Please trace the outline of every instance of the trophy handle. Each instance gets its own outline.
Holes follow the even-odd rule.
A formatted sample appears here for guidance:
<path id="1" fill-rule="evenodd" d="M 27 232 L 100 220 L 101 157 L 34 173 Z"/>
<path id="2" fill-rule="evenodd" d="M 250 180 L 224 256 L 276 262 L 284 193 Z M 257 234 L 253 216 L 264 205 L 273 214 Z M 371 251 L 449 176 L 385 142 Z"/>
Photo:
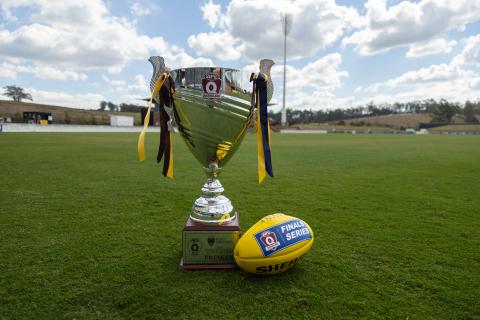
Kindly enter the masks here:
<path id="1" fill-rule="evenodd" d="M 170 69 L 166 67 L 165 62 L 163 57 L 159 56 L 152 56 L 147 60 L 152 64 L 153 68 L 153 73 L 150 82 L 150 87 L 152 91 L 158 78 L 164 73 L 167 72 L 168 74 L 168 79 L 167 79 L 157 95 L 153 97 L 156 104 L 168 114 L 168 121 L 169 132 L 173 129 L 174 122 L 175 120 L 173 106 L 173 93 L 175 90 L 174 86 L 174 82 L 170 75 Z"/>
<path id="2" fill-rule="evenodd" d="M 153 65 L 153 73 L 150 82 L 152 93 L 158 78 L 165 74 L 166 78 L 157 94 L 153 95 L 152 97 L 156 104 L 158 105 L 160 114 L 160 142 L 157 157 L 157 162 L 160 162 L 164 156 L 164 161 L 163 176 L 170 176 L 170 171 L 173 176 L 173 163 L 170 158 L 172 150 L 171 143 L 171 133 L 173 132 L 174 114 L 173 101 L 174 89 L 174 82 L 170 75 L 170 70 L 166 68 L 164 58 L 160 56 L 152 56 L 147 60 Z"/>
<path id="3" fill-rule="evenodd" d="M 153 73 L 150 82 L 150 90 L 153 91 L 156 81 L 161 74 L 163 74 L 166 68 L 164 60 L 164 58 L 160 56 L 153 56 L 148 59 L 148 61 L 152 64 L 153 68 Z"/>
<path id="4" fill-rule="evenodd" d="M 269 103 L 272 98 L 274 89 L 273 82 L 270 75 L 271 70 L 272 66 L 276 63 L 271 59 L 262 59 L 260 62 L 259 68 L 260 72 L 267 76 L 267 103 Z"/>

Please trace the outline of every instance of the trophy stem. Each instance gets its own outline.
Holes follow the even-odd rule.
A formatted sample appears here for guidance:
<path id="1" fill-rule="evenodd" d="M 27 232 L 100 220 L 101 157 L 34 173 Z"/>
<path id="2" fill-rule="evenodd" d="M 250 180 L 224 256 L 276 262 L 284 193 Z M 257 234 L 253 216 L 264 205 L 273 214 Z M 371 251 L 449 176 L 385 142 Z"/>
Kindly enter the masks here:
<path id="1" fill-rule="evenodd" d="M 190 217 L 194 221 L 206 224 L 220 224 L 227 223 L 235 219 L 236 213 L 229 199 L 222 195 L 224 189 L 217 177 L 221 169 L 216 163 L 211 163 L 208 168 L 204 168 L 207 175 L 207 180 L 201 189 L 202 193 L 200 197 L 194 203 Z"/>

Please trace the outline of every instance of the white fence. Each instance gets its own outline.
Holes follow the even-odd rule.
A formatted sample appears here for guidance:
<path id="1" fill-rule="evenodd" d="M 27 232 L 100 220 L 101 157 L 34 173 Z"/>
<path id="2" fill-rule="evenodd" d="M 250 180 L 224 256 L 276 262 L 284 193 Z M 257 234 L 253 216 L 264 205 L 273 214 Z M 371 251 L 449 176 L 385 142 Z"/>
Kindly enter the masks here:
<path id="1" fill-rule="evenodd" d="M 134 118 L 131 116 L 126 116 L 110 115 L 110 125 L 113 126 L 126 126 L 133 127 L 134 125 Z"/>
<path id="2" fill-rule="evenodd" d="M 287 129 L 281 129 L 280 132 L 283 133 L 300 134 L 305 134 L 303 133 L 312 134 L 326 134 L 328 133 L 327 130 L 305 130 Z"/>
<path id="3" fill-rule="evenodd" d="M 69 125 L 57 124 L 43 125 L 35 124 L 13 123 L 4 123 L 0 125 L 0 132 L 133 132 L 140 133 L 143 127 L 138 126 L 136 127 L 114 126 L 92 125 Z M 157 127 L 149 127 L 147 132 L 158 132 L 161 130 Z"/>

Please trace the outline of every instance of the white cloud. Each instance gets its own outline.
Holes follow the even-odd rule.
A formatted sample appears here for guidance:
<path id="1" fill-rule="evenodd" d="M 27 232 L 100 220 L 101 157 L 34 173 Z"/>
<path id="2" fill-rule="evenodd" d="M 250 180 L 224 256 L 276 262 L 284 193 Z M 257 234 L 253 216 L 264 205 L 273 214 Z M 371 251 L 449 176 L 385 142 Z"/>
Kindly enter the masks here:
<path id="1" fill-rule="evenodd" d="M 480 90 L 480 77 L 478 77 L 476 78 L 471 80 L 470 85 L 471 88 L 473 89 Z"/>
<path id="2" fill-rule="evenodd" d="M 342 40 L 344 45 L 350 44 L 355 45 L 357 50 L 362 54 L 367 55 L 387 51 L 395 47 L 429 41 L 441 36 L 446 32 L 454 29 L 463 30 L 467 24 L 480 20 L 480 2 L 468 0 L 423 0 L 416 2 L 403 1 L 387 8 L 387 0 L 369 0 L 365 5 L 367 12 L 362 18 L 362 27 L 352 35 Z"/>
<path id="3" fill-rule="evenodd" d="M 480 34 L 466 39 L 464 48 L 461 53 L 452 58 L 451 63 L 436 64 L 403 73 L 382 83 L 375 83 L 365 88 L 361 87 L 357 88 L 356 93 L 377 93 L 379 88 L 392 92 L 389 94 L 384 93 L 359 99 L 363 103 L 370 101 L 374 101 L 378 103 L 389 102 L 402 102 L 427 99 L 444 99 L 462 102 L 466 100 L 478 99 L 480 95 L 480 89 L 478 85 L 480 81 L 480 75 L 478 71 L 474 66 L 480 66 Z"/>
<path id="4" fill-rule="evenodd" d="M 359 18 L 357 12 L 354 8 L 336 5 L 335 1 L 331 0 L 316 1 L 310 0 L 305 0 L 292 3 L 288 1 L 237 1 L 230 2 L 227 12 L 229 23 L 229 30 L 232 36 L 242 41 L 243 51 L 247 57 L 254 60 L 267 57 L 275 59 L 283 56 L 283 36 L 280 18 L 284 12 L 289 12 L 292 16 L 292 24 L 291 31 L 288 37 L 288 53 L 291 58 L 307 57 L 330 45 L 342 36 L 345 30 L 353 26 Z"/>
<path id="5" fill-rule="evenodd" d="M 467 100 L 477 100 L 480 95 L 480 91 L 478 87 L 477 88 L 473 87 L 474 81 L 464 78 L 449 81 L 428 83 L 421 85 L 412 86 L 403 90 L 389 94 L 386 93 L 357 99 L 357 104 L 365 104 L 372 101 L 378 103 L 407 102 L 417 100 L 433 99 L 437 100 L 444 99 L 451 101 L 463 102 Z M 475 79 L 477 82 L 480 78 Z"/>
<path id="6" fill-rule="evenodd" d="M 250 62 L 264 58 L 283 59 L 283 38 L 280 20 L 281 13 L 287 11 L 293 15 L 292 29 L 288 39 L 289 59 L 307 58 L 308 64 L 287 66 L 287 107 L 320 109 L 319 108 L 357 105 L 363 99 L 404 99 L 442 97 L 458 100 L 479 93 L 480 35 L 458 42 L 465 45 L 463 51 L 448 63 L 428 65 L 398 75 L 380 83 L 362 84 L 354 90 L 359 99 L 350 96 L 340 98 L 335 94 L 349 75 L 342 67 L 342 56 L 338 53 L 329 54 L 321 58 L 310 59 L 322 50 L 337 44 L 348 33 L 343 43 L 354 45 L 361 54 L 372 54 L 400 46 L 408 48 L 407 56 L 413 58 L 439 53 L 449 53 L 456 44 L 446 32 L 456 29 L 460 30 L 470 23 L 480 20 L 480 2 L 461 0 L 456 1 L 446 0 L 396 1 L 372 0 L 367 2 L 365 16 L 360 17 L 354 8 L 336 4 L 335 0 L 264 0 L 248 1 L 234 0 L 223 7 L 212 0 L 202 0 L 200 7 L 206 24 L 210 26 L 210 31 L 192 35 L 186 41 L 199 57 L 191 56 L 184 49 L 167 42 L 164 38 L 142 35 L 137 29 L 135 20 L 114 16 L 102 0 L 70 0 L 60 1 L 38 0 L 0 0 L 1 13 L 4 20 L 14 20 L 20 6 L 29 6 L 24 24 L 5 24 L 17 28 L 9 29 L 0 24 L 0 78 L 13 79 L 27 73 L 38 78 L 83 81 L 92 68 L 110 72 L 100 87 L 101 94 L 76 95 L 59 92 L 59 99 L 69 106 L 75 98 L 81 107 L 84 99 L 96 109 L 100 100 L 140 103 L 137 99 L 148 96 L 148 82 L 150 74 L 138 75 L 126 79 L 119 74 L 130 60 L 145 60 L 151 55 L 163 55 L 169 68 L 213 65 L 212 58 L 228 61 L 241 59 L 248 64 L 243 70 L 258 71 L 258 65 Z M 281 101 L 283 65 L 273 66 L 272 74 L 276 86 L 274 101 Z M 142 0 L 129 1 L 131 13 L 136 16 L 152 13 L 153 7 L 141 7 Z M 38 91 L 40 98 L 52 103 L 57 92 Z"/>
<path id="7" fill-rule="evenodd" d="M 48 79 L 61 80 L 65 81 L 68 80 L 78 81 L 79 80 L 86 80 L 88 76 L 84 73 L 79 73 L 74 71 L 57 69 L 49 66 L 39 66 L 35 67 L 33 71 L 38 78 L 44 80 Z"/>
<path id="8" fill-rule="evenodd" d="M 210 0 L 207 2 L 209 3 L 204 3 L 200 8 L 203 14 L 203 19 L 206 20 L 211 28 L 215 28 L 218 25 L 223 25 L 223 16 L 221 13 L 221 5 L 215 4 Z"/>
<path id="9" fill-rule="evenodd" d="M 410 45 L 407 54 L 406 52 L 406 57 L 412 58 L 421 57 L 429 55 L 443 53 L 447 53 L 451 52 L 452 48 L 458 43 L 454 40 L 447 42 L 445 39 L 441 38 L 439 39 L 434 39 L 434 40 L 422 43 L 418 43 Z"/>
<path id="10" fill-rule="evenodd" d="M 234 38 L 228 33 L 224 32 L 214 32 L 210 33 L 201 33 L 197 35 L 191 35 L 187 40 L 190 47 L 195 50 L 197 54 L 207 56 L 213 56 L 218 58 L 222 60 L 238 60 L 241 56 L 240 47 L 235 47 L 236 42 Z"/>
<path id="11" fill-rule="evenodd" d="M 131 59 L 147 59 L 150 55 L 157 54 L 168 56 L 173 65 L 186 60 L 193 61 L 198 60 L 185 53 L 183 49 L 169 44 L 161 37 L 151 37 L 139 34 L 133 22 L 111 15 L 108 9 L 101 0 L 68 0 L 60 1 L 38 0 L 23 0 L 2 2 L 2 10 L 10 12 L 14 8 L 21 6 L 30 6 L 33 12 L 30 17 L 31 24 L 25 24 L 12 31 L 0 28 L 0 56 L 26 60 L 71 69 L 81 69 L 106 68 L 109 72 L 116 73 L 120 72 Z M 199 61 L 207 61 L 203 57 Z"/>
<path id="12" fill-rule="evenodd" d="M 342 61 L 340 53 L 334 53 L 328 55 L 308 64 L 300 69 L 291 68 L 290 72 L 288 74 L 287 88 L 290 90 L 301 90 L 310 88 L 314 89 L 317 94 L 321 92 L 332 94 L 334 90 L 341 86 L 341 79 L 349 76 L 348 72 L 338 70 Z M 283 72 L 283 66 L 273 66 L 276 70 L 272 72 L 274 75 Z"/>
<path id="13" fill-rule="evenodd" d="M 298 109 L 323 110 L 327 109 L 344 108 L 348 108 L 352 107 L 357 106 L 357 101 L 355 97 L 351 96 L 339 97 L 332 93 L 322 92 L 306 93 L 308 92 L 298 92 L 290 97 L 289 102 L 287 104 L 287 108 Z"/>
<path id="14" fill-rule="evenodd" d="M 100 94 L 95 93 L 77 94 L 70 94 L 65 92 L 59 91 L 49 91 L 41 90 L 34 88 L 25 88 L 25 90 L 31 94 L 35 103 L 41 103 L 62 106 L 75 107 L 85 109 L 97 109 L 101 100 L 107 100 Z"/>
<path id="15" fill-rule="evenodd" d="M 342 61 L 340 53 L 333 53 L 318 59 L 308 64 L 301 68 L 296 68 L 287 64 L 287 81 L 286 88 L 287 90 L 286 103 L 287 108 L 304 109 L 318 109 L 326 107 L 336 107 L 353 99 L 352 97 L 347 97 L 337 98 L 335 95 L 335 90 L 341 87 L 343 78 L 350 77 L 347 71 L 339 70 Z M 283 88 L 281 84 L 283 77 L 283 65 L 274 65 L 271 71 L 271 75 L 274 82 L 274 97 L 272 101 L 282 101 L 282 96 Z M 258 64 L 249 64 L 241 69 L 245 72 L 258 72 Z M 274 109 L 278 111 L 282 107 L 278 104 Z"/>
<path id="16" fill-rule="evenodd" d="M 453 59 L 452 64 L 457 65 L 463 65 L 461 64 L 472 66 L 480 66 L 480 35 L 476 35 L 466 39 L 464 48 L 460 54 Z"/>
<path id="17" fill-rule="evenodd" d="M 233 40 L 225 42 L 222 50 L 196 51 L 200 54 L 204 53 L 221 59 L 225 56 L 225 52 L 234 52 L 238 51 L 252 61 L 267 58 L 277 59 L 283 57 L 283 35 L 280 18 L 285 11 L 291 13 L 293 21 L 291 31 L 288 37 L 288 53 L 290 58 L 296 58 L 307 57 L 332 44 L 342 36 L 345 31 L 358 24 L 359 18 L 357 11 L 353 7 L 337 6 L 334 0 L 301 0 L 294 2 L 283 0 L 276 1 L 266 0 L 247 1 L 233 0 L 222 14 L 220 6 L 209 3 L 201 7 L 205 18 L 209 23 L 211 27 L 220 26 L 223 32 L 209 34 L 211 41 L 215 35 L 222 35 L 224 40 L 227 33 Z M 208 45 L 204 43 L 195 45 L 194 50 L 203 49 Z M 194 35 L 192 39 L 198 39 L 198 35 Z M 235 57 L 232 53 L 227 57 Z"/>
<path id="18" fill-rule="evenodd" d="M 143 75 L 136 75 L 132 83 L 126 86 L 126 90 L 125 90 L 120 98 L 122 102 L 137 104 L 145 104 L 140 100 L 150 96 L 149 87 L 145 78 Z"/>
<path id="19" fill-rule="evenodd" d="M 7 63 L 4 63 L 0 64 L 0 78 L 8 79 L 12 79 L 12 80 L 17 78 L 17 72 L 15 66 Z"/>
<path id="20" fill-rule="evenodd" d="M 183 67 L 199 67 L 201 66 L 206 67 L 215 65 L 211 59 L 201 57 L 197 58 L 193 58 L 193 57 L 183 52 L 175 54 L 168 54 L 162 55 L 165 59 L 166 66 L 172 69 Z"/>
<path id="21" fill-rule="evenodd" d="M 29 0 L 2 0 L 0 3 L 1 15 L 5 21 L 16 21 L 18 20 L 12 12 L 12 8 L 29 5 L 32 2 Z"/>
<path id="22" fill-rule="evenodd" d="M 15 65 L 7 63 L 2 63 L 0 66 L 0 77 L 12 79 L 16 78 L 18 73 L 25 73 L 34 74 L 38 79 L 45 80 L 49 79 L 65 81 L 70 80 L 74 81 L 85 80 L 87 79 L 87 75 L 84 73 L 80 73 L 70 70 L 65 70 L 52 67 L 51 66 L 38 64 L 33 66 L 19 65 Z"/>
<path id="23" fill-rule="evenodd" d="M 130 11 L 132 15 L 139 16 L 143 16 L 151 14 L 152 10 L 148 5 L 142 4 L 138 2 L 134 2 L 130 7 Z"/>
<path id="24" fill-rule="evenodd" d="M 354 89 L 354 92 L 357 93 L 366 93 L 364 92 L 371 93 L 376 93 L 381 88 L 382 84 L 380 83 L 375 83 L 365 87 L 363 86 L 359 86 Z"/>
<path id="25" fill-rule="evenodd" d="M 112 80 L 111 79 L 110 84 L 113 88 L 118 88 L 116 89 L 120 88 L 121 89 L 125 87 L 126 86 L 126 82 L 123 80 Z"/>
<path id="26" fill-rule="evenodd" d="M 437 82 L 450 81 L 466 75 L 468 73 L 456 66 L 449 64 L 437 64 L 425 68 L 421 68 L 417 70 L 409 71 L 395 78 L 388 81 L 388 84 L 394 87 L 399 85 L 410 84 L 415 84 Z"/>
<path id="27" fill-rule="evenodd" d="M 114 98 L 109 100 L 115 103 L 122 103 L 145 104 L 140 100 L 150 96 L 149 87 L 146 79 L 145 79 L 144 75 L 138 74 L 132 80 L 118 79 L 114 80 L 105 75 L 102 75 L 102 79 L 107 85 L 102 87 L 105 88 L 103 93 L 108 96 L 113 96 Z"/>
<path id="28" fill-rule="evenodd" d="M 353 105 L 354 97 L 350 96 L 346 97 L 337 97 L 335 93 L 337 89 L 341 88 L 343 79 L 349 77 L 349 73 L 341 69 L 342 58 L 339 53 L 332 53 L 311 62 L 300 68 L 297 68 L 291 65 L 287 65 L 286 104 L 286 108 L 297 109 L 307 109 L 318 110 L 324 108 L 349 107 Z M 283 65 L 273 65 L 271 72 L 271 76 L 274 83 L 274 96 L 271 102 L 277 104 L 269 108 L 275 111 L 279 111 L 282 107 L 281 102 L 283 99 L 282 95 L 283 89 Z M 258 72 L 258 63 L 254 63 L 244 66 L 241 70 L 247 75 L 252 72 Z"/>
<path id="29" fill-rule="evenodd" d="M 149 86 L 144 76 L 142 75 L 136 75 L 132 84 L 128 86 L 129 89 L 135 92 L 146 92 L 148 93 Z"/>
<path id="30" fill-rule="evenodd" d="M 457 55 L 447 64 L 435 64 L 416 70 L 409 71 L 395 78 L 388 80 L 387 83 L 389 86 L 394 87 L 401 85 L 433 83 L 436 82 L 447 82 L 463 79 L 467 84 L 470 78 L 472 79 L 479 75 L 469 66 L 480 66 L 480 35 L 470 37 L 465 40 L 465 44 L 463 50 Z"/>

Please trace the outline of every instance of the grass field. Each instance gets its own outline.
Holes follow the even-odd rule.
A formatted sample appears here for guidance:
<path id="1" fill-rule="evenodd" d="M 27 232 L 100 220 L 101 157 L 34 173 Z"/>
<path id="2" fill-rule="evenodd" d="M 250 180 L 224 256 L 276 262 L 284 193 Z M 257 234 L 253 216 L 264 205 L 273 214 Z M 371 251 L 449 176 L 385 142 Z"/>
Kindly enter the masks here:
<path id="1" fill-rule="evenodd" d="M 261 185 L 256 184 L 256 144 L 251 134 L 225 169 L 221 177 L 228 196 L 239 211 L 244 231 L 264 215 L 276 212 L 291 214 L 307 221 L 316 233 L 315 245 L 298 266 L 285 274 L 267 277 L 252 276 L 239 270 L 217 271 L 179 271 L 176 267 L 181 255 L 181 229 L 194 200 L 199 194 L 204 177 L 199 165 L 176 135 L 174 143 L 176 178 L 172 180 L 161 177 L 161 167 L 154 163 L 158 135 L 147 135 L 147 162 L 137 163 L 135 151 L 137 134 L 9 134 L 0 134 L 0 162 L 2 170 L 0 191 L 0 319 L 119 319 L 123 318 L 204 319 L 386 319 L 480 319 L 480 136 L 312 135 L 273 134 L 273 163 L 276 177 Z"/>

